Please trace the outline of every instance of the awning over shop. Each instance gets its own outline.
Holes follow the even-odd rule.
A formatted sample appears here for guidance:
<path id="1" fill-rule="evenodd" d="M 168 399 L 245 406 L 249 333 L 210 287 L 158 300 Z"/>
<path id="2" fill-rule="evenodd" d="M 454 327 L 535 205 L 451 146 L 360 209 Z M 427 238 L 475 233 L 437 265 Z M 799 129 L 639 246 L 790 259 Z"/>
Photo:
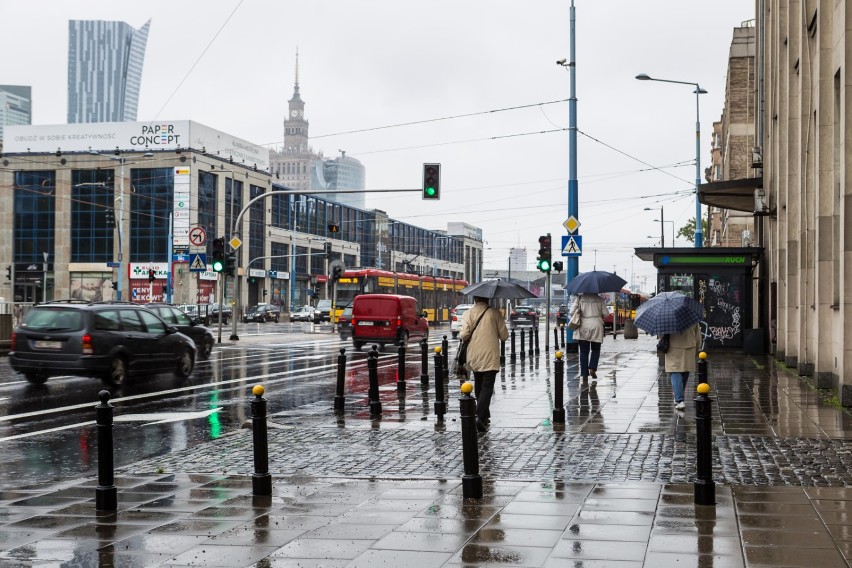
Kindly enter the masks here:
<path id="1" fill-rule="evenodd" d="M 701 184 L 698 191 L 698 199 L 703 204 L 719 208 L 748 212 L 755 212 L 755 200 L 754 193 L 756 189 L 763 187 L 763 177 L 758 177 L 719 181 Z"/>

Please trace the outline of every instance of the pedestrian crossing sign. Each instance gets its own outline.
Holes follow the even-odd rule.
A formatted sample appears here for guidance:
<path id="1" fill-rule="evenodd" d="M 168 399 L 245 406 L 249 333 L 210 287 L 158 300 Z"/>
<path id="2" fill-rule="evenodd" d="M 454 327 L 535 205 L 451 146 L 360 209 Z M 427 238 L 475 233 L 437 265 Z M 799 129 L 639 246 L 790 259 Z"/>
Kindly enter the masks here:
<path id="1" fill-rule="evenodd" d="M 203 272 L 207 271 L 206 260 L 206 254 L 202 253 L 195 253 L 191 255 L 189 271 L 192 272 Z"/>
<path id="2" fill-rule="evenodd" d="M 565 236 L 562 236 L 562 255 L 568 257 L 577 257 L 582 255 L 582 237 L 578 235 L 569 235 Z"/>

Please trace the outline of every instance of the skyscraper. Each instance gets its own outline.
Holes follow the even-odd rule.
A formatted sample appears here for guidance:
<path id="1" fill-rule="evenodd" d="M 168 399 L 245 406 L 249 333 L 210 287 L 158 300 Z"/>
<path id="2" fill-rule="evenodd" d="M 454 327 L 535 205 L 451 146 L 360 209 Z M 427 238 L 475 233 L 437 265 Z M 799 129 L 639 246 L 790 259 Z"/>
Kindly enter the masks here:
<path id="1" fill-rule="evenodd" d="M 0 148 L 2 148 L 4 125 L 27 125 L 31 124 L 31 86 L 4 85 L 0 85 Z"/>
<path id="2" fill-rule="evenodd" d="M 136 121 L 141 78 L 150 20 L 137 31 L 124 22 L 91 20 L 70 20 L 69 25 L 68 83 L 68 123 L 113 122 Z"/>

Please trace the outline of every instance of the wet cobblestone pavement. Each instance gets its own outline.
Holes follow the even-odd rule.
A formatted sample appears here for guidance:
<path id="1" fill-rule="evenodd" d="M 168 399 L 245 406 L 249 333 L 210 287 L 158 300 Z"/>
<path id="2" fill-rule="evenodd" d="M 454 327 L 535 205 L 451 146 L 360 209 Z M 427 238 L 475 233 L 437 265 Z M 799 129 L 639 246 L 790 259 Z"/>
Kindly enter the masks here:
<path id="1" fill-rule="evenodd" d="M 585 388 L 576 379 L 576 358 L 567 357 L 566 424 L 552 424 L 553 368 L 545 356 L 508 366 L 498 379 L 489 431 L 478 438 L 484 498 L 463 499 L 461 481 L 463 470 L 456 378 L 450 381 L 446 422 L 439 423 L 433 413 L 434 391 L 410 380 L 403 400 L 394 385 L 382 388 L 383 418 L 371 420 L 365 393 L 348 393 L 345 415 L 335 417 L 330 400 L 285 413 L 274 413 L 275 392 L 266 392 L 271 410 L 269 439 L 273 497 L 251 497 L 251 431 L 241 430 L 204 445 L 123 468 L 117 478 L 119 510 L 110 516 L 94 512 L 94 479 L 0 491 L 0 568 L 28 566 L 218 566 L 268 568 L 291 567 L 556 567 L 784 566 L 819 567 L 848 566 L 852 553 L 852 421 L 846 411 L 832 407 L 792 371 L 765 359 L 735 353 L 711 354 L 709 378 L 713 399 L 715 506 L 693 505 L 695 466 L 695 412 L 691 400 L 683 414 L 673 410 L 670 387 L 658 364 L 651 337 L 634 341 L 606 339 L 596 388 Z"/>

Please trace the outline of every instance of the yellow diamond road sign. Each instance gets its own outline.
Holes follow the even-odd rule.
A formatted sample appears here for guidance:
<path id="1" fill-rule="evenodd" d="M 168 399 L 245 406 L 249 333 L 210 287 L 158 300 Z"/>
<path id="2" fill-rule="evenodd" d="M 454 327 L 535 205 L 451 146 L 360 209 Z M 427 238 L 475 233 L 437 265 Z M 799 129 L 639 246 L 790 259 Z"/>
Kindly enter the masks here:
<path id="1" fill-rule="evenodd" d="M 570 234 L 576 233 L 576 232 L 582 224 L 572 215 L 562 224 L 567 230 Z"/>
<path id="2" fill-rule="evenodd" d="M 239 248 L 241 246 L 242 242 L 238 237 L 234 236 L 229 242 L 230 246 L 235 250 Z"/>

